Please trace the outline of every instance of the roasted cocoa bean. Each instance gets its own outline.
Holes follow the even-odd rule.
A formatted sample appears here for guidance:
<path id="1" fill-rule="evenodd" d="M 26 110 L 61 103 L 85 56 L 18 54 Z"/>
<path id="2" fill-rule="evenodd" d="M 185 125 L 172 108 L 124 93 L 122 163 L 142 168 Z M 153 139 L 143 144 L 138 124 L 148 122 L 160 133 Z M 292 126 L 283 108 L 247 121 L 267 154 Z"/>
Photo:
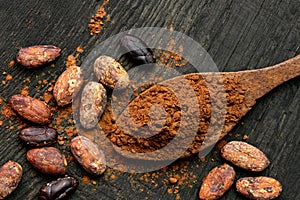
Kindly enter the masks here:
<path id="1" fill-rule="evenodd" d="M 268 200 L 276 198 L 279 196 L 282 190 L 282 187 L 279 181 L 278 181 L 273 178 L 268 177 L 264 177 L 260 176 L 262 177 L 247 177 L 239 179 L 236 183 L 236 187 L 238 192 L 242 194 L 244 196 L 250 199 L 261 200 Z"/>
<path id="2" fill-rule="evenodd" d="M 205 200 L 209 199 L 210 200 L 218 199 L 226 193 L 230 188 L 234 182 L 235 174 L 235 172 L 233 168 L 227 164 L 223 164 L 212 169 L 203 180 L 202 183 L 199 194 L 199 198 Z"/>
<path id="3" fill-rule="evenodd" d="M 47 127 L 30 127 L 26 128 L 21 131 L 18 136 L 22 142 L 31 147 L 42 147 L 51 145 L 55 143 L 57 138 L 58 133 L 57 132 L 55 129 Z"/>
<path id="4" fill-rule="evenodd" d="M 269 159 L 268 159 L 264 153 L 257 148 L 251 145 L 244 142 L 238 141 L 232 141 L 225 145 L 221 150 L 221 154 L 223 158 L 229 161 L 235 165 L 241 168 L 251 171 L 258 172 L 262 171 L 268 167 L 270 163 Z"/>
<path id="5" fill-rule="evenodd" d="M 78 136 L 73 139 L 72 139 L 70 147 L 71 151 L 75 158 L 84 169 L 88 172 L 94 175 L 98 175 L 103 174 L 106 168 L 106 161 L 105 156 L 103 152 L 99 146 L 87 138 L 82 136 Z"/>
<path id="6" fill-rule="evenodd" d="M 55 46 L 49 45 L 35 45 L 37 46 L 32 46 L 20 49 L 17 55 L 17 62 L 26 67 L 31 68 L 35 68 L 53 61 L 58 57 L 60 56 L 61 49 Z"/>
<path id="7" fill-rule="evenodd" d="M 132 59 L 138 63 L 144 64 L 151 63 L 155 63 L 155 58 L 154 60 L 153 52 L 146 44 L 146 43 L 139 38 L 135 36 L 129 34 L 124 36 L 121 39 L 121 45 L 128 53 Z"/>
<path id="8" fill-rule="evenodd" d="M 76 66 L 72 66 L 68 68 L 59 76 L 59 77 L 56 82 L 54 87 L 53 94 L 59 106 L 64 106 L 71 103 L 73 99 L 77 94 L 82 86 L 84 78 L 81 68 Z"/>
<path id="9" fill-rule="evenodd" d="M 21 116 L 25 119 L 35 123 L 42 124 L 47 124 L 51 122 L 51 117 L 52 117 L 50 108 L 43 102 L 37 99 L 28 96 L 18 95 L 14 95 L 10 98 L 9 103 L 14 111 L 15 111 Z"/>
<path id="10" fill-rule="evenodd" d="M 21 165 L 16 162 L 12 161 L 9 161 L 3 165 L 0 169 L 0 199 L 4 199 L 16 189 L 18 185 L 21 180 L 22 176 L 22 169 Z"/>
<path id="11" fill-rule="evenodd" d="M 99 119 L 102 114 L 104 110 L 106 105 L 107 99 L 106 91 L 102 84 L 94 82 L 90 82 L 85 85 L 81 95 L 80 114 L 80 122 L 83 127 L 87 129 L 90 129 L 95 127 L 98 123 Z"/>
<path id="12" fill-rule="evenodd" d="M 39 200 L 60 200 L 68 198 L 77 188 L 78 186 L 78 182 L 75 178 L 71 177 L 66 177 L 62 178 L 59 178 L 56 180 L 50 182 L 41 187 L 38 197 Z"/>
<path id="13" fill-rule="evenodd" d="M 66 173 L 66 169 L 67 163 L 65 156 L 61 154 L 61 153 L 57 148 L 51 147 L 46 147 L 42 148 L 32 149 L 27 152 L 27 159 L 30 164 L 38 170 L 43 173 L 53 175 L 63 175 Z"/>
<path id="14" fill-rule="evenodd" d="M 129 77 L 127 73 L 120 63 L 119 63 L 114 59 L 108 56 L 99 56 L 94 63 L 94 71 L 96 76 L 102 84 L 106 85 L 112 89 L 122 89 L 126 87 L 129 83 Z"/>

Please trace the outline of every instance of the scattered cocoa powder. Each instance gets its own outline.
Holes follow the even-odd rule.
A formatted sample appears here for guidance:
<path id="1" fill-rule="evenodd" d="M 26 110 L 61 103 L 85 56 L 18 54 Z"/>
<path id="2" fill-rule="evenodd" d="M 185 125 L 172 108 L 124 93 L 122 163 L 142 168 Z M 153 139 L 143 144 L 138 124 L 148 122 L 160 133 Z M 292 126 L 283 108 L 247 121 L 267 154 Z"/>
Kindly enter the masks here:
<path id="1" fill-rule="evenodd" d="M 2 109 L 2 115 L 3 115 L 7 118 L 11 118 L 17 115 L 16 114 L 12 109 L 11 106 L 7 105 Z"/>
<path id="2" fill-rule="evenodd" d="M 28 92 L 29 87 L 28 86 L 24 86 L 22 90 L 21 91 L 21 95 L 28 96 L 29 94 L 29 90 Z"/>
<path id="3" fill-rule="evenodd" d="M 12 59 L 9 63 L 9 66 L 12 67 L 15 65 L 15 61 L 13 60 Z"/>
<path id="4" fill-rule="evenodd" d="M 99 8 L 96 14 L 91 17 L 88 27 L 90 30 L 90 34 L 92 35 L 99 34 L 101 31 L 103 27 L 104 22 L 105 18 L 107 22 L 109 22 L 111 21 L 110 17 L 106 17 L 107 15 L 107 13 L 105 9 L 106 6 L 109 2 L 109 0 L 104 0 L 104 1 L 100 7 Z"/>
<path id="5" fill-rule="evenodd" d="M 82 181 L 82 183 L 87 184 L 91 183 L 90 182 L 90 178 L 87 176 L 83 176 Z"/>
<path id="6" fill-rule="evenodd" d="M 9 73 L 6 77 L 7 82 L 8 81 L 11 81 L 13 78 Z"/>

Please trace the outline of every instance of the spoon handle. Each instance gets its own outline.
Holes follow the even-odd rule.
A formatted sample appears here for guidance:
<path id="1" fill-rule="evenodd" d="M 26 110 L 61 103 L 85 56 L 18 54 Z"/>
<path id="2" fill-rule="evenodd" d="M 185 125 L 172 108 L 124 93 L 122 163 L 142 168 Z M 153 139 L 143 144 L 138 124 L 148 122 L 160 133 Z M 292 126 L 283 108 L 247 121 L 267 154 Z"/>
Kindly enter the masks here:
<path id="1" fill-rule="evenodd" d="M 247 97 L 253 99 L 257 99 L 261 97 L 277 86 L 287 81 L 300 75 L 300 55 L 296 56 L 279 64 L 261 69 L 251 70 L 238 72 L 241 74 L 239 78 L 242 85 L 247 88 Z"/>

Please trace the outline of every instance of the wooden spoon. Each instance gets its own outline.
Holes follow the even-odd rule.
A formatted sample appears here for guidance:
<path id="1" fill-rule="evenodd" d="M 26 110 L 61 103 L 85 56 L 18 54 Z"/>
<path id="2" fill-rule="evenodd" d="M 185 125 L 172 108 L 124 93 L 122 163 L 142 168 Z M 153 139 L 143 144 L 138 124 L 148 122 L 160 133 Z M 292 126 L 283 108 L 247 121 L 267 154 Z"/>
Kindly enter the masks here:
<path id="1" fill-rule="evenodd" d="M 176 77 L 162 82 L 146 90 L 140 94 L 129 104 L 127 108 L 117 120 L 113 117 L 111 108 L 108 108 L 102 117 L 99 124 L 114 145 L 115 150 L 125 157 L 129 158 L 151 160 L 169 160 L 178 158 L 178 155 L 182 157 L 187 157 L 200 151 L 205 155 L 214 145 L 219 140 L 224 137 L 253 106 L 257 99 L 261 97 L 280 84 L 300 75 L 300 55 L 279 64 L 261 69 L 235 72 L 222 72 L 194 73 Z M 161 113 L 161 107 L 150 107 L 158 104 L 163 107 L 165 111 Z M 169 146 L 169 144 L 176 138 L 178 141 Z M 151 120 L 150 116 L 155 118 L 155 121 Z M 152 132 L 158 133 L 155 136 Z M 194 88 L 192 92 L 190 88 Z"/>

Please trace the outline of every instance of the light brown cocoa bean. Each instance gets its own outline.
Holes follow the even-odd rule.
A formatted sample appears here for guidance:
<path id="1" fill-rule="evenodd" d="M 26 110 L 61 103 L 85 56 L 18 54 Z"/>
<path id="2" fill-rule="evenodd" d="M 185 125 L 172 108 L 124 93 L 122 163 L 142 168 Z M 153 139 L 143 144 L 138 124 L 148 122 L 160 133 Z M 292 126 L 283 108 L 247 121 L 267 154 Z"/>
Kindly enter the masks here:
<path id="1" fill-rule="evenodd" d="M 61 49 L 55 46 L 51 45 L 35 45 L 37 46 L 32 46 L 20 49 L 17 55 L 17 62 L 26 67 L 31 68 L 35 68 L 53 61 L 58 57 L 60 56 Z"/>
<path id="2" fill-rule="evenodd" d="M 47 105 L 47 104 L 37 99 L 27 96 L 20 95 L 18 94 L 19 95 L 14 95 L 10 98 L 9 103 L 13 109 L 15 111 L 21 116 L 25 119 L 35 123 L 42 124 L 47 124 L 51 122 L 51 117 L 52 117 L 50 108 Z"/>
<path id="3" fill-rule="evenodd" d="M 3 165 L 0 169 L 0 199 L 4 199 L 16 189 L 18 185 L 21 180 L 22 176 L 22 169 L 21 165 L 16 162 L 12 161 L 9 161 Z"/>
<path id="4" fill-rule="evenodd" d="M 101 83 L 91 82 L 90 82 L 85 85 L 81 95 L 80 114 L 80 122 L 83 127 L 87 129 L 90 129 L 95 127 L 98 123 L 99 119 L 103 112 L 105 108 L 107 100 L 106 90 L 105 89 Z"/>
<path id="5" fill-rule="evenodd" d="M 53 94 L 59 106 L 64 106 L 71 103 L 73 99 L 77 94 L 82 86 L 84 78 L 81 68 L 76 66 L 72 66 L 68 68 L 59 76 L 59 77 L 56 82 L 54 87 Z"/>
<path id="6" fill-rule="evenodd" d="M 99 146 L 87 138 L 82 136 L 78 136 L 73 139 L 72 139 L 70 147 L 71 151 L 75 158 L 82 167 L 88 172 L 94 175 L 99 175 L 103 173 L 105 173 L 104 172 L 106 168 L 106 161 L 105 156 L 103 152 Z"/>
<path id="7" fill-rule="evenodd" d="M 206 176 L 203 180 L 202 183 L 199 194 L 199 198 L 205 200 L 213 200 L 218 199 L 225 194 L 226 191 L 228 191 L 234 182 L 235 174 L 235 172 L 233 168 L 227 164 L 223 164 L 223 165 L 213 168 Z"/>
<path id="8" fill-rule="evenodd" d="M 112 89 L 124 89 L 129 83 L 129 77 L 125 69 L 114 59 L 108 56 L 99 56 L 94 63 L 94 71 L 96 76 L 102 84 L 106 85 L 107 86 Z"/>
<path id="9" fill-rule="evenodd" d="M 235 165 L 241 168 L 251 171 L 258 172 L 262 171 L 268 167 L 270 163 L 269 159 L 268 159 L 264 153 L 257 148 L 247 143 L 239 141 L 232 141 L 225 145 L 221 150 L 221 154 L 223 158 L 229 161 Z"/>
<path id="10" fill-rule="evenodd" d="M 61 153 L 57 148 L 51 147 L 46 147 L 42 148 L 32 149 L 27 152 L 27 159 L 29 163 L 41 172 L 46 174 L 55 175 L 63 175 L 66 173 L 66 169 L 67 163 L 65 156 L 61 154 Z"/>
<path id="11" fill-rule="evenodd" d="M 279 196 L 282 190 L 282 187 L 279 181 L 278 181 L 273 178 L 267 177 L 260 176 L 262 177 L 247 177 L 239 179 L 236 183 L 236 190 L 244 196 L 250 199 L 261 200 L 268 200 L 276 198 Z"/>

